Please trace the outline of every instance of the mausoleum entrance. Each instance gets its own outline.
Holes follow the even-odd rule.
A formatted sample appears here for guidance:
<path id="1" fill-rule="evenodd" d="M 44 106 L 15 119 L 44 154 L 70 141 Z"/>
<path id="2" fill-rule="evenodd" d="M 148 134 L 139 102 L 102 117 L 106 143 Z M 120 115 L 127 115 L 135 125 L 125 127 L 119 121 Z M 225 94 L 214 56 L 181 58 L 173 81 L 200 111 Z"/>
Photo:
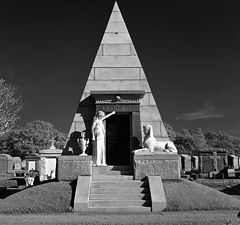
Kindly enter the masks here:
<path id="1" fill-rule="evenodd" d="M 95 107 L 96 111 L 102 111 L 108 114 L 114 111 L 116 113 L 105 120 L 105 127 L 106 133 L 105 137 L 106 155 L 106 161 L 107 165 L 132 165 L 132 152 L 133 150 L 141 148 L 141 144 L 142 136 L 141 132 L 140 115 L 140 99 L 144 96 L 145 92 L 143 91 L 132 91 L 92 91 L 91 94 L 95 100 Z"/>
<path id="2" fill-rule="evenodd" d="M 130 113 L 118 113 L 106 119 L 106 159 L 107 165 L 130 165 L 130 157 L 131 153 L 130 148 L 131 136 L 130 121 L 131 117 Z"/>

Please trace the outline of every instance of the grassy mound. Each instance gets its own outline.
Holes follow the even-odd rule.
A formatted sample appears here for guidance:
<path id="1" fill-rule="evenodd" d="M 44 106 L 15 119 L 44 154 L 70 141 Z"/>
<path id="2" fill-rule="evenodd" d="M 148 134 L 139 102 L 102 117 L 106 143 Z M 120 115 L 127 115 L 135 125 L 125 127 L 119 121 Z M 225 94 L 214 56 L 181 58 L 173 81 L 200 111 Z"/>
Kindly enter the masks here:
<path id="1" fill-rule="evenodd" d="M 72 186 L 67 182 L 52 182 L 26 189 L 17 193 L 0 200 L 0 213 L 6 213 L 10 214 L 17 213 L 53 213 L 68 212 L 72 197 Z M 188 211 L 199 210 L 240 209 L 240 200 L 200 184 L 184 180 L 178 181 L 165 181 L 163 182 L 167 203 L 167 207 L 166 211 Z"/>
<path id="2" fill-rule="evenodd" d="M 220 192 L 213 189 L 197 183 L 185 180 L 182 180 L 178 182 L 170 181 L 165 181 L 163 184 L 165 192 L 167 203 L 167 211 L 182 211 L 203 210 L 218 210 L 223 209 L 227 210 L 234 209 L 240 209 L 240 200 Z"/>
<path id="3" fill-rule="evenodd" d="M 72 189 L 69 183 L 65 182 L 52 182 L 26 189 L 10 196 L 4 199 L 0 199 L 0 213 L 49 213 L 68 212 L 70 204 L 72 195 Z"/>

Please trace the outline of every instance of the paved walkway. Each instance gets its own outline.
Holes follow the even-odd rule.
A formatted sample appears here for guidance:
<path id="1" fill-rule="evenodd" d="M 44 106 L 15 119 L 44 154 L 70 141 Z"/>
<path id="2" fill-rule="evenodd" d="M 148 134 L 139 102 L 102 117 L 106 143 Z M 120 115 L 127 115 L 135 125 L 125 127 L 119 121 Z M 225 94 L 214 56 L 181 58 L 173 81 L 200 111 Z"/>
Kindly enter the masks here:
<path id="1" fill-rule="evenodd" d="M 196 225 L 217 225 L 240 225 L 240 218 L 237 218 L 237 211 L 197 211 L 195 212 L 166 212 L 159 215 L 145 214 L 147 215 L 81 215 L 73 213 L 54 214 L 50 215 L 42 214 L 16 215 L 0 215 L 0 224 L 3 225 L 13 224 L 22 225 L 20 224 L 27 225 L 33 224 L 44 225 L 52 224 L 61 225 L 70 225 L 77 224 L 75 225 L 88 224 L 107 224 L 111 225 L 116 224 L 151 224 L 176 225 L 174 224 L 183 225 L 193 224 Z"/>

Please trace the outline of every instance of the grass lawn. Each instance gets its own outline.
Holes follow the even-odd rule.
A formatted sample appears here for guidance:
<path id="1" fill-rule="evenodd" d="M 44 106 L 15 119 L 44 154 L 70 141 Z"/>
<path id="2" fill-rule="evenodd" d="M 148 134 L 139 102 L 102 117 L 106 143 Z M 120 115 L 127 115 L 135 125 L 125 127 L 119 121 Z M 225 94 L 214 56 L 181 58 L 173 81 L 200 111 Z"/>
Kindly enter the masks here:
<path id="1" fill-rule="evenodd" d="M 68 225 L 99 224 L 107 224 L 111 225 L 116 224 L 132 225 L 139 224 L 145 224 L 178 225 L 227 225 L 240 225 L 240 219 L 237 218 L 237 211 L 201 211 L 197 212 L 195 211 L 193 212 L 165 212 L 160 215 L 98 215 L 83 215 L 72 213 L 55 214 L 51 215 L 37 214 L 13 215 L 5 215 L 0 216 L 0 224 L 9 225 L 17 224 L 20 225 L 30 225 L 34 224 L 43 225 Z"/>
<path id="2" fill-rule="evenodd" d="M 54 213 L 69 212 L 72 199 L 72 190 L 75 188 L 67 182 L 51 182 L 29 188 L 9 196 L 3 199 L 0 199 L 0 214 L 4 213 L 7 214 L 36 213 Z M 178 211 L 223 210 L 229 210 L 240 209 L 240 200 L 208 187 L 190 181 L 183 180 L 179 181 L 163 181 L 167 203 L 167 207 L 166 211 Z"/>
<path id="3" fill-rule="evenodd" d="M 49 213 L 68 212 L 71 201 L 72 193 L 72 188 L 68 182 L 51 182 L 44 184 L 40 185 L 29 188 L 11 195 L 4 199 L 0 199 L 0 213 L 10 213 L 8 214 L 17 213 Z"/>
<path id="4" fill-rule="evenodd" d="M 231 209 L 240 209 L 240 200 L 231 196 L 218 191 L 211 188 L 191 181 L 186 180 L 182 180 L 179 182 L 166 181 L 162 184 L 164 185 L 165 194 L 167 202 L 167 211 L 179 211 L 200 210 L 208 210 Z"/>

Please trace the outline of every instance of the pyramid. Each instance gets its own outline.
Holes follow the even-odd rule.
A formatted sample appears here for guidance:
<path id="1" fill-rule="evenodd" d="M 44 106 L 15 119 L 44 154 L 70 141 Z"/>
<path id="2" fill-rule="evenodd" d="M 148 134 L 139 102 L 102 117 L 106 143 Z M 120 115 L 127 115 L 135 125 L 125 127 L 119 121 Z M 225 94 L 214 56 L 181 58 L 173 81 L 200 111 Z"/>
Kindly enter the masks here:
<path id="1" fill-rule="evenodd" d="M 81 131 L 86 130 L 87 136 L 91 137 L 91 125 L 96 109 L 93 105 L 95 104 L 95 100 L 91 96 L 91 92 L 96 91 L 118 91 L 121 93 L 132 91 L 138 91 L 140 90 L 145 92 L 144 96 L 140 100 L 140 124 L 139 128 L 141 131 L 143 137 L 142 129 L 143 125 L 152 125 L 155 138 L 159 141 L 170 141 L 152 93 L 140 61 L 122 16 L 116 1 L 113 8 L 113 9 L 104 34 L 93 64 L 76 113 L 73 120 L 69 133 L 69 136 L 74 133 Z"/>

